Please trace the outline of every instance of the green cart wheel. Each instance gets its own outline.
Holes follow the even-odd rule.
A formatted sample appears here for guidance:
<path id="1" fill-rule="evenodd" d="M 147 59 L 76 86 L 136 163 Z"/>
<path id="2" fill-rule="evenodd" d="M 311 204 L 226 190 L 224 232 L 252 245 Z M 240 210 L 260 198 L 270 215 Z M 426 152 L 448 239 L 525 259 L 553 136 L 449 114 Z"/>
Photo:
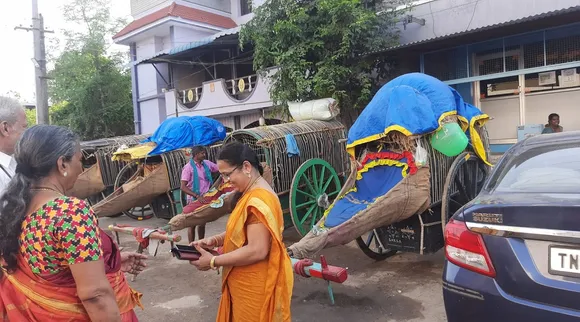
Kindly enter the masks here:
<path id="1" fill-rule="evenodd" d="M 301 236 L 305 236 L 322 217 L 324 212 L 338 195 L 341 189 L 341 183 L 337 173 L 334 169 L 327 161 L 320 159 L 309 159 L 300 166 L 293 178 L 289 198 L 290 214 L 295 228 Z"/>

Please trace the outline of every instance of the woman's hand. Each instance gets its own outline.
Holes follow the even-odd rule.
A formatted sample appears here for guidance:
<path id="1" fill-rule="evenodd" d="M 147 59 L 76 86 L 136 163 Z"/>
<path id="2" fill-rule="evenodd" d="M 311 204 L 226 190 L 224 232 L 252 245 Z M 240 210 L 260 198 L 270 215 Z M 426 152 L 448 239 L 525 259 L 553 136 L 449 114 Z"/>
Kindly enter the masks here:
<path id="1" fill-rule="evenodd" d="M 195 241 L 190 244 L 191 247 L 195 247 L 197 248 L 198 246 L 205 249 L 212 249 L 219 246 L 218 243 L 218 238 L 215 236 L 211 236 L 213 237 L 210 237 Z"/>
<path id="2" fill-rule="evenodd" d="M 121 252 L 121 271 L 127 273 L 131 274 L 136 275 L 143 271 L 146 266 L 145 260 L 148 258 L 146 255 L 137 253 L 129 252 Z"/>
<path id="3" fill-rule="evenodd" d="M 215 256 L 209 252 L 199 245 L 195 244 L 197 242 L 192 243 L 193 248 L 194 247 L 200 252 L 201 256 L 197 261 L 190 261 L 190 264 L 194 265 L 198 270 L 202 271 L 206 271 L 210 269 L 211 269 L 210 264 L 211 259 Z"/>

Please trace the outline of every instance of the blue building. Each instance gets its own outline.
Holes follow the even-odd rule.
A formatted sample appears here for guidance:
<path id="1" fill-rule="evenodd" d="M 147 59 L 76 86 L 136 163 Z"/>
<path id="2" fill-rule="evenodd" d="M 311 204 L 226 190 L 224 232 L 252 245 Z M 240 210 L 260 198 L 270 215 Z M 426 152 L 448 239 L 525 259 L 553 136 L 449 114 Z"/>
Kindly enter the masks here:
<path id="1" fill-rule="evenodd" d="M 424 0 L 416 2 L 401 26 L 401 44 L 379 54 L 395 56 L 399 62 L 401 72 L 419 71 L 437 77 L 457 89 L 464 98 L 492 117 L 487 126 L 492 144 L 492 152 L 501 153 L 518 140 L 518 130 L 541 131 L 550 113 L 558 113 L 565 131 L 580 130 L 580 24 L 580 0 Z"/>

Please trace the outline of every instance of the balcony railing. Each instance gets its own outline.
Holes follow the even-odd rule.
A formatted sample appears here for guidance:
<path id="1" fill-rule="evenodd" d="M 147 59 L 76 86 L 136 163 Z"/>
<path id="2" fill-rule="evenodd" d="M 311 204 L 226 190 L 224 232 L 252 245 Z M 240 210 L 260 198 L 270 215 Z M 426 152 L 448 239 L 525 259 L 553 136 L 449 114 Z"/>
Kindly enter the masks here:
<path id="1" fill-rule="evenodd" d="M 201 95 L 203 91 L 203 86 L 199 86 L 199 87 L 192 88 L 180 91 L 178 95 L 181 102 L 183 104 L 189 107 L 194 107 L 201 98 Z"/>
<path id="2" fill-rule="evenodd" d="M 242 100 L 248 97 L 253 90 L 256 86 L 257 79 L 257 75 L 249 75 L 251 76 L 246 76 L 226 81 L 226 87 L 229 94 L 234 98 L 238 100 Z"/>
<path id="3" fill-rule="evenodd" d="M 248 98 L 256 87 L 257 86 L 258 76 L 254 74 L 255 75 L 251 75 L 228 80 L 224 80 L 225 89 L 232 98 L 236 100 L 244 100 Z M 197 87 L 185 89 L 178 92 L 179 101 L 188 108 L 194 108 L 201 99 L 203 92 L 203 85 Z"/>
<path id="4" fill-rule="evenodd" d="M 274 105 L 269 94 L 270 82 L 269 77 L 262 77 L 255 74 L 227 80 L 222 79 L 218 79 L 205 82 L 200 86 L 184 89 L 176 89 L 165 91 L 167 114 L 168 116 L 181 115 L 214 115 L 232 113 L 238 113 L 244 110 L 250 110 L 268 108 Z M 273 68 L 267 72 L 271 73 L 276 70 Z"/>

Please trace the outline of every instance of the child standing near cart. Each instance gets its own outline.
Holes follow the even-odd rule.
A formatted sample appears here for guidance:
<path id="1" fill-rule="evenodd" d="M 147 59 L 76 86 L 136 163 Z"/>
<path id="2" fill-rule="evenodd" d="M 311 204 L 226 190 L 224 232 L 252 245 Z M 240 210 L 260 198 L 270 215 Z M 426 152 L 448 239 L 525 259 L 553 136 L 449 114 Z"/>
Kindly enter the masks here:
<path id="1" fill-rule="evenodd" d="M 196 146 L 192 148 L 192 157 L 189 162 L 185 165 L 182 171 L 181 182 L 181 191 L 187 195 L 187 205 L 189 205 L 196 201 L 204 202 L 203 195 L 209 191 L 213 183 L 212 174 L 218 172 L 218 168 L 216 164 L 206 159 L 206 151 L 204 146 Z M 190 243 L 195 240 L 195 234 L 196 226 L 188 227 L 188 238 Z M 199 239 L 203 239 L 205 236 L 205 225 L 201 225 L 196 227 Z M 187 213 L 187 206 L 185 206 L 182 212 Z"/>

